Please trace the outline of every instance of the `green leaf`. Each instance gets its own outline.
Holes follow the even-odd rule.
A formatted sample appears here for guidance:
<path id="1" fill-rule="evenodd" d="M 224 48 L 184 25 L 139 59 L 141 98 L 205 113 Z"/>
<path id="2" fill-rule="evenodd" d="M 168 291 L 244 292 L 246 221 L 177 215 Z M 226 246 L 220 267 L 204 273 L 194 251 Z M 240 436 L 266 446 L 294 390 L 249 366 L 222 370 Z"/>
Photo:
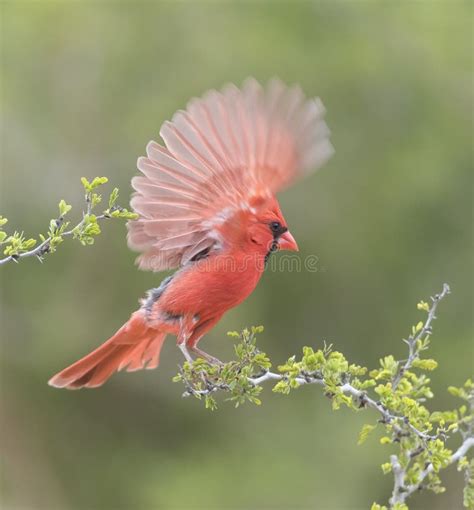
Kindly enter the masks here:
<path id="1" fill-rule="evenodd" d="M 409 510 L 407 505 L 403 503 L 397 503 L 391 508 L 394 510 Z"/>
<path id="2" fill-rule="evenodd" d="M 376 427 L 376 425 L 364 424 L 359 434 L 358 445 L 360 445 L 364 443 L 367 439 L 369 435 Z"/>
<path id="3" fill-rule="evenodd" d="M 377 375 L 370 373 L 371 377 L 378 379 L 384 379 L 388 380 L 392 378 L 397 372 L 398 368 L 398 361 L 395 360 L 393 355 L 389 355 L 379 360 L 382 370 L 377 373 Z"/>
<path id="4" fill-rule="evenodd" d="M 208 395 L 206 395 L 205 398 L 205 407 L 206 409 L 215 410 L 217 409 L 217 404 L 215 400 L 212 396 Z"/>
<path id="5" fill-rule="evenodd" d="M 102 199 L 101 195 L 96 193 L 92 193 L 91 198 L 91 209 L 98 205 L 101 201 Z"/>
<path id="6" fill-rule="evenodd" d="M 464 389 L 465 388 L 460 388 L 452 386 L 449 386 L 448 388 L 448 392 L 454 396 L 458 397 L 465 400 L 468 400 L 469 395 L 468 394 Z"/>
<path id="7" fill-rule="evenodd" d="M 120 208 L 116 209 L 110 213 L 110 216 L 114 218 L 121 218 L 133 220 L 138 218 L 140 216 L 136 213 L 130 212 L 126 209 Z"/>
<path id="8" fill-rule="evenodd" d="M 90 191 L 98 187 L 99 186 L 104 184 L 108 182 L 108 178 L 106 177 L 95 177 L 90 185 Z"/>
<path id="9" fill-rule="evenodd" d="M 117 200 L 119 195 L 119 191 L 118 188 L 114 188 L 109 197 L 109 202 L 108 202 L 110 210 L 113 206 L 114 206 Z"/>
<path id="10" fill-rule="evenodd" d="M 60 215 L 61 217 L 67 214 L 72 208 L 72 206 L 68 204 L 63 200 L 61 200 L 59 204 L 59 209 Z"/>
<path id="11" fill-rule="evenodd" d="M 423 310 L 427 312 L 429 312 L 429 307 L 428 303 L 424 302 L 425 301 L 420 301 L 417 305 L 418 310 Z"/>
<path id="12" fill-rule="evenodd" d="M 438 365 L 438 364 L 435 360 L 431 359 L 415 359 L 413 362 L 412 366 L 419 369 L 431 371 L 436 369 Z"/>
<path id="13" fill-rule="evenodd" d="M 91 185 L 87 179 L 88 178 L 82 177 L 81 178 L 81 182 L 83 185 L 84 189 L 86 192 L 90 192 L 91 188 Z"/>
<path id="14" fill-rule="evenodd" d="M 23 251 L 27 251 L 34 247 L 36 245 L 37 241 L 36 239 L 31 238 L 29 239 L 24 241 L 22 245 L 22 249 Z"/>
<path id="15" fill-rule="evenodd" d="M 287 381 L 285 380 L 281 380 L 273 387 L 272 391 L 276 393 L 280 393 L 286 395 L 290 393 L 290 389 L 291 389 Z"/>

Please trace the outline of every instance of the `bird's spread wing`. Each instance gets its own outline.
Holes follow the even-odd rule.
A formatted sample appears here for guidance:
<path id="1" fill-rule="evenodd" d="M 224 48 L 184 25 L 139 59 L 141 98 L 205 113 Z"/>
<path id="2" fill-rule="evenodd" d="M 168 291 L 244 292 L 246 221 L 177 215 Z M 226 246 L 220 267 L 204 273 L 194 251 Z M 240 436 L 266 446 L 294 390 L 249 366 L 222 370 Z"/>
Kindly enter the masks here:
<path id="1" fill-rule="evenodd" d="M 183 265 L 201 252 L 212 249 L 218 241 L 213 225 L 247 206 L 253 196 L 277 193 L 295 180 L 320 167 L 333 153 L 329 138 L 329 131 L 323 119 L 325 111 L 320 99 L 306 99 L 299 86 L 288 87 L 276 79 L 271 80 L 265 88 L 253 79 L 247 79 L 241 90 L 229 84 L 220 91 L 211 90 L 199 99 L 190 100 L 185 111 L 178 111 L 170 122 L 165 122 L 160 131 L 165 147 L 151 140 L 147 147 L 147 156 L 138 159 L 138 169 L 144 174 L 133 178 L 132 185 L 136 192 L 131 201 L 132 208 L 139 214 L 139 219 L 129 223 L 128 242 L 132 249 L 142 252 L 138 259 L 139 268 L 159 271 Z"/>

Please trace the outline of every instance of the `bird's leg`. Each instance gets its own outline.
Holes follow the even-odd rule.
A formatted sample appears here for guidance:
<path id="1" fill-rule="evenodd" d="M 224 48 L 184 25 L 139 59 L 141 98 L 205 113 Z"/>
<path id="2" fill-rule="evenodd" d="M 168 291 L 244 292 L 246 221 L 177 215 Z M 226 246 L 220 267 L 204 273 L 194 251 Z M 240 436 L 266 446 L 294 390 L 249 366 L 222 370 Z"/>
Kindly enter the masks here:
<path id="1" fill-rule="evenodd" d="M 179 348 L 183 354 L 186 360 L 191 364 L 192 364 L 194 360 L 193 359 L 190 354 L 186 346 L 185 342 L 181 343 L 177 342 L 179 343 L 177 344 Z"/>
<path id="2" fill-rule="evenodd" d="M 222 315 L 223 314 L 205 320 L 197 325 L 187 342 L 188 346 L 193 353 L 209 362 L 210 364 L 223 365 L 223 362 L 198 348 L 197 345 L 200 340 L 204 335 L 208 331 L 219 321 Z"/>
<path id="3" fill-rule="evenodd" d="M 189 349 L 199 357 L 203 358 L 211 364 L 219 365 L 223 365 L 224 363 L 217 358 L 196 347 L 197 346 L 193 346 Z"/>
<path id="4" fill-rule="evenodd" d="M 180 317 L 180 327 L 179 332 L 177 338 L 177 344 L 183 354 L 185 358 L 191 365 L 194 361 L 189 352 L 187 347 L 187 343 L 192 333 L 192 329 L 194 325 L 195 321 L 194 317 L 186 315 Z"/>

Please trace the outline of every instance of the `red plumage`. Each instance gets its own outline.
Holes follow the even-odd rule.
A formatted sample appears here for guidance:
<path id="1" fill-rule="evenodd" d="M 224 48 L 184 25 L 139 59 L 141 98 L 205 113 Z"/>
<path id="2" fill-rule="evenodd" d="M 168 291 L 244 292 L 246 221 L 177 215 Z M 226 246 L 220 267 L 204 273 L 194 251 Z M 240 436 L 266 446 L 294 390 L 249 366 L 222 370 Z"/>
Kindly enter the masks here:
<path id="1" fill-rule="evenodd" d="M 220 92 L 211 91 L 189 103 L 186 111 L 177 112 L 171 122 L 165 122 L 160 132 L 166 147 L 153 142 L 147 145 L 147 157 L 139 158 L 138 167 L 143 175 L 132 178 L 132 185 L 136 191 L 130 202 L 140 219 L 129 223 L 128 243 L 131 248 L 142 252 L 137 261 L 140 268 L 156 271 L 177 267 L 178 271 L 158 288 L 150 291 L 139 309 L 117 333 L 96 350 L 54 376 L 48 384 L 72 389 L 101 386 L 116 370 L 130 371 L 157 366 L 162 345 L 167 334 L 176 335 L 178 345 L 187 359 L 192 360 L 189 350 L 214 362 L 212 357 L 197 348 L 197 343 L 219 320 L 226 311 L 242 302 L 255 288 L 263 272 L 268 256 L 277 249 L 297 250 L 296 242 L 289 232 L 275 195 L 294 181 L 320 166 L 331 156 L 333 149 L 328 139 L 329 131 L 323 120 L 324 110 L 319 99 L 307 100 L 298 86 L 288 87 L 274 79 L 264 89 L 254 79 L 247 79 L 241 90 L 230 84 Z"/>

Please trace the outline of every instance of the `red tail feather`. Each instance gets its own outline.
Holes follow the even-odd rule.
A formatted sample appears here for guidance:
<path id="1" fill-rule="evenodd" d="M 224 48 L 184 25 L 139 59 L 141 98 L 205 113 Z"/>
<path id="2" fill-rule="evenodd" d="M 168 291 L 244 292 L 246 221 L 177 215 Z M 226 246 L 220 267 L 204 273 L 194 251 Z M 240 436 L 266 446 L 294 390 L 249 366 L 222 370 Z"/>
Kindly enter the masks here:
<path id="1" fill-rule="evenodd" d="M 92 388 L 102 386 L 114 372 L 124 369 L 131 371 L 147 368 L 156 368 L 159 361 L 159 356 L 166 334 L 148 326 L 143 316 L 143 312 L 139 311 L 134 313 L 128 322 L 119 329 L 116 334 L 95 350 L 75 363 L 61 371 L 49 380 L 49 385 L 60 388 L 77 389 L 84 387 Z"/>

